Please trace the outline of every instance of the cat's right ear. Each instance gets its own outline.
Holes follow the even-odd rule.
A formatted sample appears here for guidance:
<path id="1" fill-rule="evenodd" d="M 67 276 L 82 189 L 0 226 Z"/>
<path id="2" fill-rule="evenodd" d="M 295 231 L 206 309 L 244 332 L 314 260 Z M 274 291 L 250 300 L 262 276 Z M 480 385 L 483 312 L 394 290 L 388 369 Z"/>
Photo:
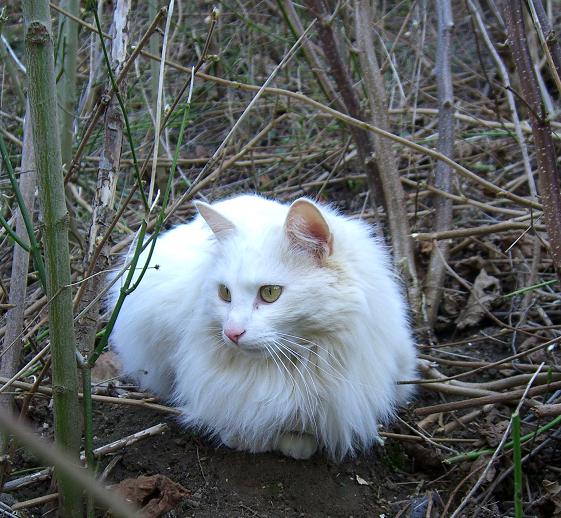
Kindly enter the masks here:
<path id="1" fill-rule="evenodd" d="M 321 263 L 332 253 L 333 245 L 333 237 L 328 224 L 320 210 L 315 204 L 304 198 L 300 198 L 291 204 L 284 226 L 285 233 L 293 246 L 298 249 L 303 251 L 317 259 Z"/>
<path id="2" fill-rule="evenodd" d="M 235 226 L 232 222 L 217 211 L 209 204 L 199 201 L 195 201 L 194 204 L 196 208 L 218 239 L 222 239 L 224 238 L 236 230 Z"/>

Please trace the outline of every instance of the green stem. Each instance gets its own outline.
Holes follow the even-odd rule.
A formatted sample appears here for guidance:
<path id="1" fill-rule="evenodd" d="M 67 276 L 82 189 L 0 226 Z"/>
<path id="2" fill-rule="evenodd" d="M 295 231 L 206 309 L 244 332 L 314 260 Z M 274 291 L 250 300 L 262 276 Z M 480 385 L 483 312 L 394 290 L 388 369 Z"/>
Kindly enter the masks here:
<path id="1" fill-rule="evenodd" d="M 447 464 L 452 464 L 468 460 L 473 461 L 483 455 L 491 454 L 496 450 L 492 449 L 483 449 L 454 456 L 444 460 L 443 462 Z M 534 432 L 528 433 L 520 438 L 520 444 L 522 445 L 561 423 L 561 414 L 545 425 L 539 428 Z M 513 441 L 510 441 L 504 445 L 504 450 L 507 450 L 513 447 Z"/>
<path id="2" fill-rule="evenodd" d="M 144 238 L 146 233 L 147 221 L 145 218 L 141 224 L 134 253 L 130 263 L 126 278 L 120 292 L 119 296 L 101 339 L 88 359 L 87 363 L 90 368 L 94 365 L 103 350 L 107 345 L 109 337 L 115 324 L 118 314 L 128 293 L 128 288 L 131 284 L 140 255 L 142 251 Z"/>
<path id="3" fill-rule="evenodd" d="M 91 369 L 87 363 L 82 362 L 81 367 L 82 376 L 83 394 L 84 424 L 84 445 L 86 461 L 86 467 L 93 472 L 94 468 L 93 441 L 93 412 L 91 392 Z M 92 496 L 88 494 L 86 498 L 87 514 L 87 518 L 93 518 L 95 515 L 95 509 L 94 500 Z"/>
<path id="4" fill-rule="evenodd" d="M 22 215 L 27 232 L 30 246 L 23 242 L 13 231 L 4 218 L 0 215 L 0 224 L 2 224 L 12 239 L 25 250 L 31 254 L 34 264 L 39 276 L 39 280 L 45 290 L 46 280 L 44 264 L 41 254 L 41 250 L 36 238 L 31 217 L 24 202 L 8 153 L 4 140 L 0 134 L 0 152 L 8 174 L 12 188 L 15 194 L 17 203 Z"/>
<path id="5" fill-rule="evenodd" d="M 68 236 L 68 218 L 63 181 L 60 136 L 57 115 L 54 55 L 49 4 L 47 0 L 27 0 L 22 3 L 23 7 L 25 31 L 25 53 L 27 64 L 31 121 L 40 202 L 43 211 L 46 273 L 46 293 L 48 300 L 49 328 L 52 362 L 52 377 L 55 427 L 55 442 L 78 462 L 82 429 L 76 424 L 79 417 L 78 389 L 72 302 L 70 259 Z M 74 477 L 57 470 L 56 475 L 58 484 L 61 516 L 66 517 L 83 516 L 82 492 Z"/>
<path id="6" fill-rule="evenodd" d="M 512 430 L 511 434 L 512 438 L 513 450 L 514 478 L 514 496 L 515 518 L 523 518 L 522 491 L 522 470 L 521 457 L 520 416 L 517 411 L 512 417 Z"/>

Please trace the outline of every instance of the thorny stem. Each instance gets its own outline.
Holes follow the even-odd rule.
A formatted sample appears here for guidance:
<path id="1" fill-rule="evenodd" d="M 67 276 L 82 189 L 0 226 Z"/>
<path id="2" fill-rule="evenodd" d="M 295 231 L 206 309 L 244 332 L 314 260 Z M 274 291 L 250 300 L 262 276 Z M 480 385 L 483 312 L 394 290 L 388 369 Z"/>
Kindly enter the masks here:
<path id="1" fill-rule="evenodd" d="M 510 47 L 520 79 L 521 92 L 529 108 L 528 112 L 535 143 L 538 174 L 538 179 L 543 206 L 545 223 L 550 242 L 550 252 L 557 275 L 561 280 L 561 202 L 560 177 L 556 161 L 556 154 L 551 133 L 551 128 L 538 85 L 528 47 L 521 0 L 501 0 L 500 4 L 505 17 Z"/>

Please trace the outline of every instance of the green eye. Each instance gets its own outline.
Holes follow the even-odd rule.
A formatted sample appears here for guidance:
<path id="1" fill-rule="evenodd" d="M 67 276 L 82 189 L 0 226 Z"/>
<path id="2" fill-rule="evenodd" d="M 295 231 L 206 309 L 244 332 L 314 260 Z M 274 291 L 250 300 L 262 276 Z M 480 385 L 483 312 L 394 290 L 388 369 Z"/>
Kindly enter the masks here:
<path id="1" fill-rule="evenodd" d="M 227 302 L 231 302 L 231 295 L 230 291 L 224 284 L 220 284 L 219 287 L 218 292 L 221 299 Z"/>
<path id="2" fill-rule="evenodd" d="M 276 301 L 280 296 L 282 292 L 282 287 L 277 285 L 265 285 L 260 288 L 259 293 L 263 301 L 268 303 L 272 303 Z"/>

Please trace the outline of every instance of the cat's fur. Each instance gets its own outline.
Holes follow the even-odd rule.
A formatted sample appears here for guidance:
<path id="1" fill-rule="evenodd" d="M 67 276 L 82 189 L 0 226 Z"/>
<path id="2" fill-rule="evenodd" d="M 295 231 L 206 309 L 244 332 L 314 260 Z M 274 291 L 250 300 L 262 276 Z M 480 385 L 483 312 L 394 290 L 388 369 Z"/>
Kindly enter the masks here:
<path id="1" fill-rule="evenodd" d="M 296 458 L 309 457 L 319 445 L 335 460 L 369 447 L 378 439 L 378 425 L 387 421 L 410 394 L 409 385 L 396 385 L 397 381 L 415 377 L 416 357 L 403 296 L 392 271 L 388 254 L 365 223 L 342 216 L 333 209 L 301 199 L 290 206 L 255 196 L 243 195 L 211 205 L 198 204 L 200 215 L 189 223 L 170 230 L 158 239 L 150 267 L 137 290 L 126 298 L 112 335 L 112 342 L 122 359 L 125 371 L 136 376 L 142 386 L 172 400 L 181 408 L 183 422 L 216 435 L 228 446 L 254 452 L 277 450 Z M 278 285 L 284 289 L 277 301 L 268 304 L 259 298 L 259 288 L 264 285 Z M 245 330 L 237 345 L 224 334 L 225 327 Z M 220 283 L 230 288 L 231 302 L 222 301 L 218 293 Z M 118 282 L 112 294 L 114 301 L 118 295 Z"/>

